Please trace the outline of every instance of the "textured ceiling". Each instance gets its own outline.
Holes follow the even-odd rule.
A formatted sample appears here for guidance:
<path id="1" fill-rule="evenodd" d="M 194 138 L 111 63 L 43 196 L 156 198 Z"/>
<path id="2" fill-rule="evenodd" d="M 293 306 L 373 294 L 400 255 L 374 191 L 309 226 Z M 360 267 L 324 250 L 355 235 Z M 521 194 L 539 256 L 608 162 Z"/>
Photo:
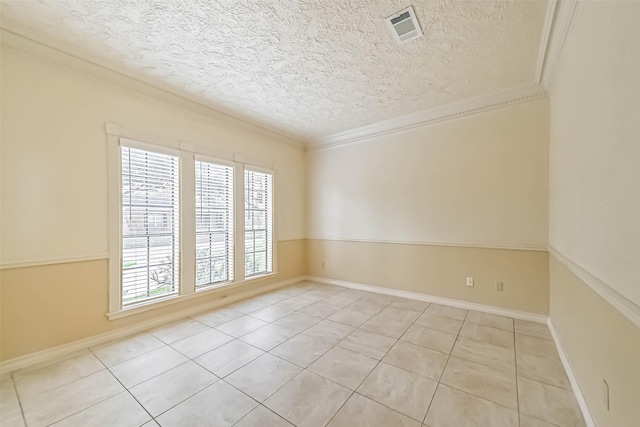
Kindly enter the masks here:
<path id="1" fill-rule="evenodd" d="M 3 27 L 218 109 L 244 118 L 301 140 L 309 140 L 418 111 L 516 86 L 534 83 L 537 58 L 547 4 L 543 1 L 438 0 L 413 2 L 414 9 L 425 33 L 425 37 L 397 46 L 387 28 L 384 18 L 413 3 L 399 0 L 155 0 L 2 0 L 2 23 Z"/>

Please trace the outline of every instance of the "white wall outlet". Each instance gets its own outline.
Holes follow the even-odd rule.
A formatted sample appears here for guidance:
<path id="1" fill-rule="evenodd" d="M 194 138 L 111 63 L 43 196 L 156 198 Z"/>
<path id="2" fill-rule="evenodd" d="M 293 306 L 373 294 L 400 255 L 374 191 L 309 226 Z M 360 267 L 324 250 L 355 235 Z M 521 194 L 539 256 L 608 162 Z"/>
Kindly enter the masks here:
<path id="1" fill-rule="evenodd" d="M 504 285 L 502 281 L 496 281 L 495 284 L 495 290 L 499 292 L 502 292 L 504 289 Z"/>
<path id="2" fill-rule="evenodd" d="M 607 382 L 603 379 L 602 393 L 603 401 L 605 407 L 608 412 L 610 408 L 609 391 L 609 387 Z"/>
<path id="3" fill-rule="evenodd" d="M 470 276 L 469 275 L 466 279 L 466 286 L 469 287 L 473 287 L 474 285 L 474 278 Z"/>

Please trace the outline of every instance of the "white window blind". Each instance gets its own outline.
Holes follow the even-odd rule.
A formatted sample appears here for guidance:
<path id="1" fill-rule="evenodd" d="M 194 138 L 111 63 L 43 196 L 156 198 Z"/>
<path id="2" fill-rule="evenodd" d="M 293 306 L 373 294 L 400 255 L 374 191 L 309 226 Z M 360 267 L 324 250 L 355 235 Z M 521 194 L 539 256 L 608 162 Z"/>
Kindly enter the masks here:
<path id="1" fill-rule="evenodd" d="M 195 161 L 195 202 L 196 224 L 196 289 L 231 281 L 233 280 L 234 262 L 233 206 L 234 202 L 233 167 L 201 161 Z"/>
<path id="2" fill-rule="evenodd" d="M 273 194 L 272 188 L 273 184 L 273 178 L 272 174 L 249 170 L 245 170 L 244 178 L 245 184 L 245 277 L 269 273 L 273 271 Z"/>
<path id="3" fill-rule="evenodd" d="M 122 304 L 126 306 L 177 293 L 179 288 L 179 158 L 172 155 L 124 146 L 121 149 L 122 207 Z"/>

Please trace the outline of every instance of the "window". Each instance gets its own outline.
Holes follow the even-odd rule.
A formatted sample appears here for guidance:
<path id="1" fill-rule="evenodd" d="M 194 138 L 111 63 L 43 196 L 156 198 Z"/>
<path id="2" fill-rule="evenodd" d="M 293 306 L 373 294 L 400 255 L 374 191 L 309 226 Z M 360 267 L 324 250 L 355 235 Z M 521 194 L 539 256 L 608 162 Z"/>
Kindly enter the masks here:
<path id="1" fill-rule="evenodd" d="M 121 146 L 122 208 L 122 274 L 121 281 L 123 306 L 177 293 L 179 280 L 179 157 L 125 146 Z"/>
<path id="2" fill-rule="evenodd" d="M 214 292 L 219 287 L 272 277 L 276 274 L 276 252 L 274 248 L 273 207 L 273 172 L 267 169 L 247 168 L 246 163 L 208 157 L 220 154 L 211 148 L 177 141 L 164 141 L 157 145 L 125 137 L 118 126 L 107 124 L 109 147 L 109 319 L 115 319 L 156 307 L 182 301 L 196 293 Z"/>
<path id="3" fill-rule="evenodd" d="M 249 277 L 272 272 L 273 253 L 272 246 L 273 233 L 272 220 L 272 174 L 247 169 L 244 174 L 245 206 L 245 277 Z"/>
<path id="4" fill-rule="evenodd" d="M 234 277 L 234 255 L 233 210 L 234 200 L 233 167 L 195 160 L 195 202 L 196 224 L 196 288 L 200 289 L 212 285 L 232 281 Z"/>

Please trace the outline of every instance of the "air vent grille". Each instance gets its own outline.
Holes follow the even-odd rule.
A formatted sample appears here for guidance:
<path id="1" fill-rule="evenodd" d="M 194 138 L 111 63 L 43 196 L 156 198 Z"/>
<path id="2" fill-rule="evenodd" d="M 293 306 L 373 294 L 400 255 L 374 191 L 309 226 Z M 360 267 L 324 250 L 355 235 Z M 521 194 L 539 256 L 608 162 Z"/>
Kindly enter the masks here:
<path id="1" fill-rule="evenodd" d="M 401 44 L 419 37 L 423 35 L 421 28 L 419 24 L 412 6 L 409 7 L 387 18 L 387 22 L 391 32 L 397 42 Z"/>

